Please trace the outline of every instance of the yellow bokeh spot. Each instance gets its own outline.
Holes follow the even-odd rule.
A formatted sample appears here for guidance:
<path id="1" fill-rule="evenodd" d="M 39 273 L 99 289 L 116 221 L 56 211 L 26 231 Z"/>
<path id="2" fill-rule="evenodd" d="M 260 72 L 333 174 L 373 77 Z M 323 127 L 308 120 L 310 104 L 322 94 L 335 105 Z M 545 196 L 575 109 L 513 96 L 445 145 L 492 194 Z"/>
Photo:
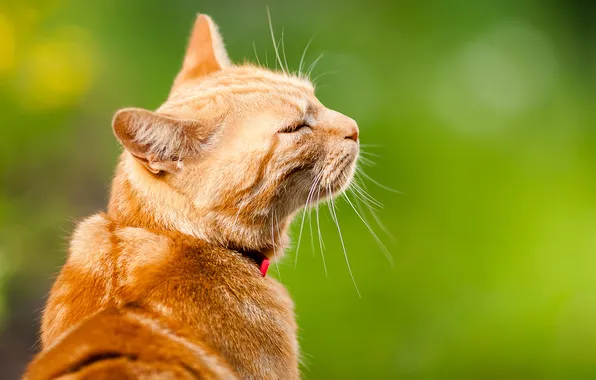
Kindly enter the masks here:
<path id="1" fill-rule="evenodd" d="M 7 15 L 0 13 L 0 75 L 10 72 L 15 67 L 16 61 L 16 35 L 14 27 Z"/>
<path id="2" fill-rule="evenodd" d="M 22 102 L 26 108 L 51 109 L 65 107 L 77 102 L 90 88 L 96 72 L 96 59 L 90 39 L 86 32 L 79 28 L 69 27 L 57 30 L 41 43 L 32 46 L 30 51 L 26 55 L 23 70 L 23 75 L 20 81 Z"/>

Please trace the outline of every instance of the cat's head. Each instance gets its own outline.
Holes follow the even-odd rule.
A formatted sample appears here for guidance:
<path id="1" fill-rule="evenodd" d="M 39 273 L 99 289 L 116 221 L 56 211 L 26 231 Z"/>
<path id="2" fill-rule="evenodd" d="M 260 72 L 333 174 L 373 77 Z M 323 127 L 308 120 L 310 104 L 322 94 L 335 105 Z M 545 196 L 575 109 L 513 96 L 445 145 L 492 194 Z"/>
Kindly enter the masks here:
<path id="1" fill-rule="evenodd" d="M 209 17 L 200 14 L 195 24 L 182 68 L 177 76 L 167 101 L 155 111 L 132 108 L 120 110 L 113 119 L 113 128 L 116 136 L 125 149 L 118 182 L 125 182 L 140 199 L 135 203 L 144 209 L 142 214 L 162 226 L 214 242 L 242 248 L 263 250 L 279 246 L 291 217 L 300 208 L 344 191 L 352 179 L 359 150 L 357 123 L 350 118 L 325 107 L 315 96 L 313 85 L 304 76 L 275 72 L 253 65 L 233 65 L 229 60 L 216 26 Z M 126 211 L 125 200 L 115 200 L 110 209 Z M 120 189 L 115 186 L 113 200 Z"/>

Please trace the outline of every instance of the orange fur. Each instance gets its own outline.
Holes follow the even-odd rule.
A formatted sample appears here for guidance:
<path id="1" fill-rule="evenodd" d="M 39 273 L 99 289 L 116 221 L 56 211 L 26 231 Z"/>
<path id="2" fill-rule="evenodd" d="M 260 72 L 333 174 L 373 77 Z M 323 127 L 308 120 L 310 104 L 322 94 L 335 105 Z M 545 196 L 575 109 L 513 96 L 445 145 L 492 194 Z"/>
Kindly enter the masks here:
<path id="1" fill-rule="evenodd" d="M 208 16 L 198 16 L 181 72 L 177 76 L 168 100 L 155 112 L 127 108 L 116 113 L 113 123 L 114 133 L 125 149 L 116 171 L 108 211 L 88 218 L 79 224 L 71 241 L 69 257 L 52 289 L 43 316 L 41 335 L 43 350 L 28 367 L 26 379 L 140 378 L 271 379 L 299 379 L 298 360 L 299 355 L 292 301 L 283 286 L 270 277 L 262 277 L 251 253 L 279 260 L 287 241 L 286 231 L 292 217 L 316 190 L 318 200 L 343 191 L 351 179 L 358 152 L 358 128 L 352 119 L 326 108 L 316 99 L 312 85 L 303 77 L 268 71 L 251 65 L 235 66 L 230 63 L 217 28 Z"/>

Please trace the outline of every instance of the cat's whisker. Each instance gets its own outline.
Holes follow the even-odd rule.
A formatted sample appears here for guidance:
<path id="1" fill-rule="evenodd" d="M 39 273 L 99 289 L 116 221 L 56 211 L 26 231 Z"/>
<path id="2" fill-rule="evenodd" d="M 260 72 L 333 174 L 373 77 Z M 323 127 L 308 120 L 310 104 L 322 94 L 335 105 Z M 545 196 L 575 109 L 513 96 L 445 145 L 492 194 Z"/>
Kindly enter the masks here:
<path id="1" fill-rule="evenodd" d="M 368 207 L 370 212 L 375 220 L 377 224 L 386 235 L 395 243 L 396 240 L 392 233 L 388 230 L 382 221 L 377 213 L 377 210 L 365 202 L 361 198 L 355 197 L 354 201 L 363 215 L 364 213 L 360 204 L 359 200 L 366 204 Z M 356 178 L 359 179 L 359 175 L 363 173 L 360 168 L 357 167 Z M 366 185 L 363 183 L 364 187 Z"/>
<path id="2" fill-rule="evenodd" d="M 333 198 L 330 198 L 330 202 L 328 204 L 329 209 L 333 220 L 337 228 L 345 259 L 350 276 L 359 298 L 363 298 L 362 297 L 356 282 L 351 268 L 344 242 L 339 223 L 335 209 L 335 204 Z M 329 187 L 329 193 L 331 193 L 331 189 Z"/>
<path id="3" fill-rule="evenodd" d="M 374 161 L 369 158 L 362 156 L 360 156 L 358 160 L 358 161 L 364 165 L 369 166 L 375 166 L 376 164 Z"/>
<path id="4" fill-rule="evenodd" d="M 358 186 L 360 189 L 362 191 L 371 199 L 377 202 L 380 206 L 382 208 L 384 207 L 382 203 L 372 196 L 369 192 L 369 188 L 360 175 L 362 172 L 361 170 L 357 170 L 355 174 L 354 181 L 355 186 Z"/>
<path id="5" fill-rule="evenodd" d="M 396 241 L 395 237 L 387 228 L 381 220 L 378 214 L 373 210 L 371 210 L 371 215 L 372 213 L 373 217 L 378 225 L 387 236 L 395 243 Z"/>
<path id="6" fill-rule="evenodd" d="M 301 57 L 299 65 L 298 72 L 299 76 L 304 77 L 302 71 L 305 57 L 310 46 L 316 36 L 316 34 L 312 36 L 306 45 Z"/>
<path id="7" fill-rule="evenodd" d="M 377 200 L 364 189 L 357 180 L 357 178 L 353 181 L 352 185 L 353 189 L 373 204 L 380 208 L 384 208 L 383 204 L 379 201 Z"/>
<path id="8" fill-rule="evenodd" d="M 374 238 L 378 246 L 379 246 L 390 263 L 391 267 L 395 263 L 391 254 L 385 245 L 380 239 L 363 216 L 359 213 L 347 194 L 348 193 L 343 193 L 342 195 L 347 202 L 352 208 L 356 214 L 365 225 L 370 232 Z"/>
<path id="9" fill-rule="evenodd" d="M 298 259 L 301 241 L 304 223 L 305 219 L 306 209 L 305 207 L 302 211 L 301 223 L 300 224 L 299 236 L 295 252 L 294 266 L 294 270 L 296 270 L 297 266 Z"/>
<path id="10" fill-rule="evenodd" d="M 271 232 L 272 236 L 273 256 L 275 260 L 276 270 L 278 274 L 278 277 L 279 281 L 282 281 L 281 274 L 279 267 L 279 261 L 276 256 L 277 256 L 277 249 L 275 241 L 275 231 L 274 233 L 275 228 L 274 227 L 277 223 L 277 217 L 274 209 L 273 213 L 273 217 L 271 219 L 272 227 Z M 275 220 L 275 224 L 274 223 L 274 219 Z"/>
<path id="11" fill-rule="evenodd" d="M 351 186 L 346 190 L 350 192 L 355 195 L 354 196 L 365 204 L 369 209 L 373 210 L 377 210 L 368 200 L 364 198 L 357 192 L 353 186 Z"/>
<path id="12" fill-rule="evenodd" d="M 378 158 L 382 157 L 382 155 L 375 153 L 365 151 L 362 149 L 360 149 L 359 153 L 360 155 L 376 157 Z"/>
<path id="13" fill-rule="evenodd" d="M 302 216 L 300 228 L 299 236 L 296 249 L 294 264 L 294 270 L 296 270 L 298 259 L 299 252 L 301 241 L 304 224 L 306 211 L 309 205 L 311 199 L 314 194 L 314 190 L 316 186 L 318 186 L 319 179 L 323 176 L 321 172 L 320 174 L 316 176 L 311 186 L 302 212 Z"/>
<path id="14" fill-rule="evenodd" d="M 319 242 L 319 246 L 323 263 L 326 279 L 328 276 L 327 268 L 326 264 L 324 252 L 324 242 L 322 236 L 320 225 L 319 211 L 320 199 L 320 189 L 321 191 L 320 187 L 318 190 L 317 197 L 317 203 L 315 208 L 316 212 L 316 218 L 318 234 Z"/>
<path id="15" fill-rule="evenodd" d="M 354 179 L 354 189 L 361 195 L 371 203 L 381 209 L 385 207 L 384 205 L 369 193 L 367 188 L 365 184 L 361 184 L 359 181 L 360 177 L 358 177 Z"/>
<path id="16" fill-rule="evenodd" d="M 378 236 L 372 229 L 369 222 L 365 211 L 359 202 L 362 201 L 367 206 L 369 211 L 372 215 L 376 223 L 387 236 L 395 243 L 395 239 L 391 232 L 387 229 L 380 219 L 376 211 L 376 209 L 358 197 L 358 194 L 353 191 L 352 192 L 355 196 L 352 203 L 347 193 L 348 192 L 342 194 L 346 199 L 347 201 L 367 227 L 372 234 L 376 241 L 378 246 L 382 249 L 385 255 L 393 267 L 393 258 L 386 246 Z M 360 168 L 356 167 L 357 170 L 354 178 L 350 182 L 350 186 L 347 190 L 351 190 L 351 188 L 358 179 L 359 171 Z M 359 213 L 354 207 L 354 203 L 358 209 Z M 344 174 L 346 180 L 348 176 Z M 366 189 L 366 184 L 362 184 Z"/>
<path id="17" fill-rule="evenodd" d="M 312 254 L 314 257 L 315 250 L 314 243 L 314 239 L 312 221 L 312 208 L 309 208 L 308 211 L 308 218 L 310 234 L 311 256 Z"/>
<path id="18" fill-rule="evenodd" d="M 365 172 L 360 168 L 357 168 L 357 174 L 362 176 L 374 184 L 386 190 L 394 193 L 403 195 L 403 192 L 402 192 L 398 190 L 394 189 L 382 184 L 374 179 Z"/>
<path id="19" fill-rule="evenodd" d="M 276 42 L 276 40 L 272 23 L 269 7 L 267 7 L 267 13 L 269 25 L 270 32 L 276 56 L 276 65 L 278 64 L 280 65 L 283 72 L 285 73 L 286 71 L 282 62 L 279 52 L 278 45 Z"/>
<path id="20" fill-rule="evenodd" d="M 378 211 L 378 208 L 382 208 L 383 206 L 379 203 L 368 197 L 361 191 L 363 191 L 356 183 L 356 181 L 353 181 L 352 185 L 348 188 L 348 191 L 350 191 L 358 198 L 370 208 Z"/>

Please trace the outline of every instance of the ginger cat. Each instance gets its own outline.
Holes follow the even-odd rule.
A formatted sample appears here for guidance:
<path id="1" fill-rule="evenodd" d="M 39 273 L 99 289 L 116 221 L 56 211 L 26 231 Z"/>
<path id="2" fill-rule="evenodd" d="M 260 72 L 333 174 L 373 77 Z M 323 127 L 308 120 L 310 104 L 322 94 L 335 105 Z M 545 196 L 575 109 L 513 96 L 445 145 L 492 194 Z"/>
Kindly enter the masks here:
<path id="1" fill-rule="evenodd" d="M 352 178 L 359 149 L 357 124 L 351 119 L 322 105 L 315 96 L 312 84 L 303 77 L 230 62 L 215 24 L 208 16 L 200 15 L 196 21 L 184 61 L 167 101 L 155 112 L 130 107 L 117 112 L 113 120 L 113 132 L 124 148 L 113 183 L 108 210 L 81 221 L 72 238 L 68 258 L 51 291 L 43 316 L 41 333 L 42 351 L 28 366 L 25 379 L 299 379 L 298 348 L 292 302 L 286 290 L 273 278 L 265 276 L 269 259 L 279 259 L 287 242 L 286 231 L 293 216 L 317 191 L 324 200 L 346 189 Z"/>

